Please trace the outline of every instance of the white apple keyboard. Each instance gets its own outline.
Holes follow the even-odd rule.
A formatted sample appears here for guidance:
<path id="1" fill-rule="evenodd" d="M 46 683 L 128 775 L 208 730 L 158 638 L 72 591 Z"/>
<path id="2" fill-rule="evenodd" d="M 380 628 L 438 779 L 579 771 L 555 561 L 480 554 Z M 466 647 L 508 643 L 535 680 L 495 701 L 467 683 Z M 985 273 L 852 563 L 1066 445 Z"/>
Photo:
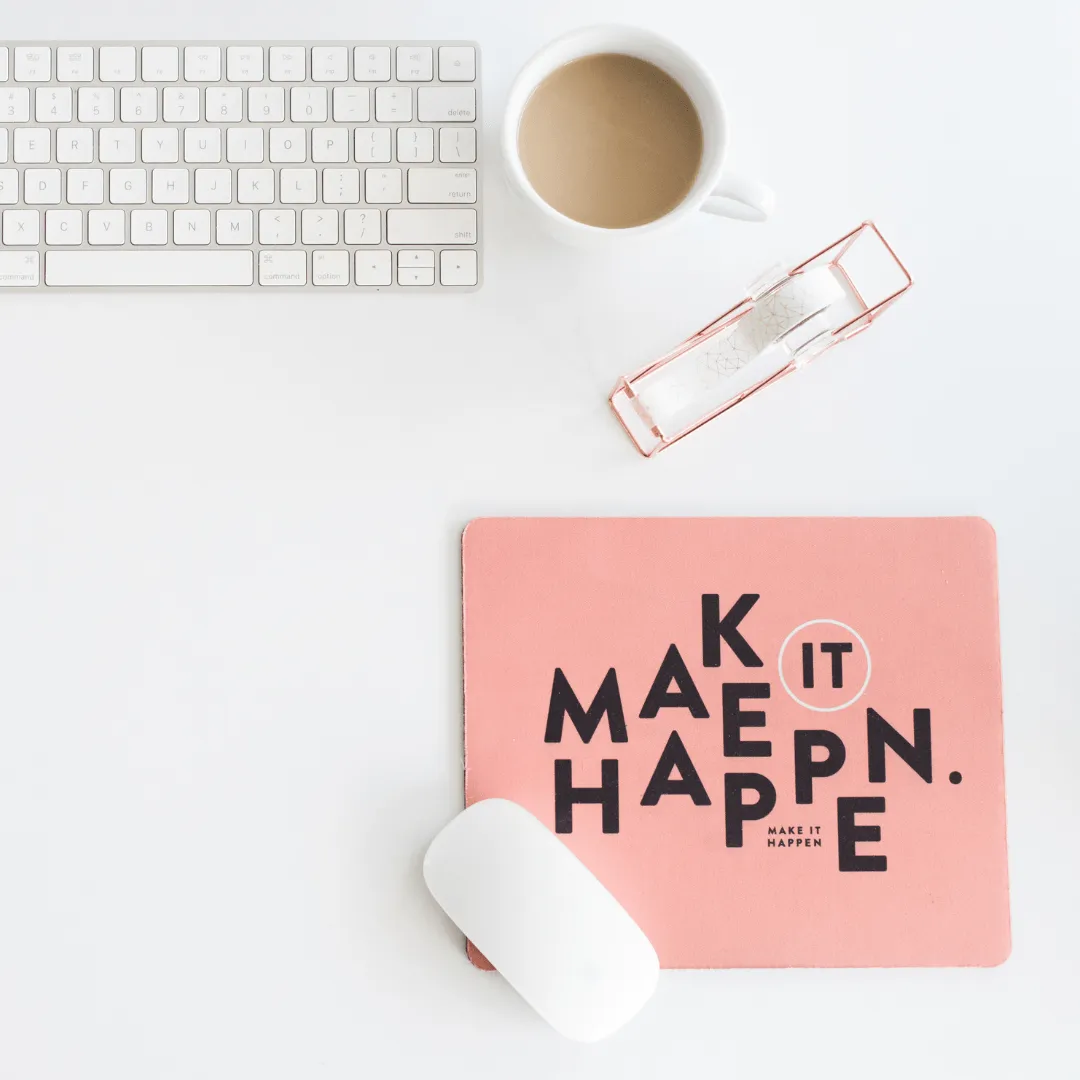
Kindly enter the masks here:
<path id="1" fill-rule="evenodd" d="M 641 929 L 607 889 L 549 829 L 523 807 L 502 798 L 477 802 L 453 819 L 432 842 L 424 858 L 423 876 L 435 899 L 455 923 L 514 988 L 562 1035 L 578 1041 L 594 1042 L 615 1032 L 636 1014 L 654 993 L 660 972 L 657 954 Z"/>
<path id="2" fill-rule="evenodd" d="M 102 288 L 309 288 L 344 291 L 461 292 L 478 287 L 482 279 L 480 236 L 480 52 L 474 42 L 425 42 L 0 43 L 0 291 Z"/>

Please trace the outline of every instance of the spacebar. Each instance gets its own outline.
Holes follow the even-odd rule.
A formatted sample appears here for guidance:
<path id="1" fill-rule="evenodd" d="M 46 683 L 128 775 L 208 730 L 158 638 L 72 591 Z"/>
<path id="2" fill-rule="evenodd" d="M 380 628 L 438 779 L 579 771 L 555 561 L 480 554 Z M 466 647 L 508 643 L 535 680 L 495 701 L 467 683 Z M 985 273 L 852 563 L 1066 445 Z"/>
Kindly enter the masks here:
<path id="1" fill-rule="evenodd" d="M 120 286 L 125 287 L 148 286 L 251 286 L 253 282 L 253 254 L 248 250 L 179 251 L 171 249 L 164 251 L 48 251 L 45 257 L 45 281 L 47 286 L 62 287 L 85 286 Z"/>

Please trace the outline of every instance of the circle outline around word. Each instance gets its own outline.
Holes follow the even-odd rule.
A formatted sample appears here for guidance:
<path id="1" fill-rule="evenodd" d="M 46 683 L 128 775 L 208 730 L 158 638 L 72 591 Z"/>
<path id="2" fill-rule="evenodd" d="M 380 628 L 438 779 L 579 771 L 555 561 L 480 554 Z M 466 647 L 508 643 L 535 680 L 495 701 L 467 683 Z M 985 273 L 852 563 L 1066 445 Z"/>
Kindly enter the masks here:
<path id="1" fill-rule="evenodd" d="M 838 620 L 825 618 L 810 619 L 793 629 L 784 640 L 781 646 L 778 659 L 778 668 L 781 684 L 790 697 L 797 703 L 810 710 L 821 713 L 828 713 L 842 710 L 854 704 L 864 693 L 869 683 L 872 667 L 869 649 L 861 635 L 851 626 Z M 800 699 L 787 684 L 783 671 L 783 658 L 786 647 L 793 637 L 808 626 L 826 624 L 839 627 L 847 631 L 855 637 L 862 647 L 867 659 L 867 670 L 862 686 L 851 699 L 839 705 L 827 707 L 812 705 Z"/>

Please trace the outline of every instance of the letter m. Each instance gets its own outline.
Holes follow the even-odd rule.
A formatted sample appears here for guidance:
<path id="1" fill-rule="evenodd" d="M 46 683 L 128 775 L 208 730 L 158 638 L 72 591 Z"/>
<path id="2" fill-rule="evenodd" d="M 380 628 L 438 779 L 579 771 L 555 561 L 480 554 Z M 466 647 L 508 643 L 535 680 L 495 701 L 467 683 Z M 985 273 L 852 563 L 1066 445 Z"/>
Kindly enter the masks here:
<path id="1" fill-rule="evenodd" d="M 561 668 L 555 668 L 549 707 L 545 739 L 545 743 L 560 743 L 563 735 L 564 719 L 568 716 L 576 729 L 583 743 L 588 744 L 606 713 L 608 719 L 611 741 L 615 743 L 626 743 L 628 738 L 615 668 L 610 668 L 587 710 L 581 704 Z"/>

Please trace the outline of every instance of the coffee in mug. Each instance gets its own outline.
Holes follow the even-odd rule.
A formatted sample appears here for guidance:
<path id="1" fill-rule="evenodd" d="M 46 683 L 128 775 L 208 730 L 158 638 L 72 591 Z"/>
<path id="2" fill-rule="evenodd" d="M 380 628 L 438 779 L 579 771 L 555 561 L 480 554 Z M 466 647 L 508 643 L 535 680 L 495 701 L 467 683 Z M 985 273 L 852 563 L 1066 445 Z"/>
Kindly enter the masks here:
<path id="1" fill-rule="evenodd" d="M 650 30 L 609 24 L 572 31 L 543 48 L 526 63 L 509 90 L 500 143 L 510 185 L 538 213 L 548 231 L 574 245 L 631 244 L 639 238 L 686 222 L 700 211 L 751 221 L 764 221 L 773 209 L 774 195 L 765 185 L 731 173 L 725 166 L 729 129 L 722 97 L 707 70 L 684 49 Z"/>
<path id="2" fill-rule="evenodd" d="M 550 206 L 572 220 L 603 229 L 628 229 L 659 220 L 680 205 L 692 190 L 701 168 L 704 142 L 702 122 L 689 94 L 671 75 L 647 60 L 609 51 L 581 57 L 554 69 L 533 89 L 521 112 L 517 138 L 521 165 L 536 194 Z"/>

